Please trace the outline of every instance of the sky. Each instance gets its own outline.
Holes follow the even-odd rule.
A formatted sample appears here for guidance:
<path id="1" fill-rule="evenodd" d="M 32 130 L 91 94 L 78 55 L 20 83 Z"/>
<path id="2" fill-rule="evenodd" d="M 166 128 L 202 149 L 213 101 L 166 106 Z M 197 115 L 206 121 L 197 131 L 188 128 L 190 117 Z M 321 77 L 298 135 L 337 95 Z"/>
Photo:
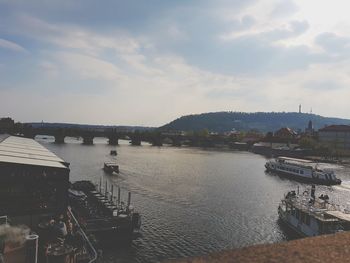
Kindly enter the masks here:
<path id="1" fill-rule="evenodd" d="M 183 115 L 219 111 L 270 112 L 288 111 L 296 112 L 301 103 L 303 112 L 335 117 L 350 118 L 350 15 L 350 2 L 343 0 L 188 0 L 150 0 L 144 1 L 126 0 L 0 0 L 0 116 L 9 116 L 17 121 L 26 122 L 34 121 L 97 124 L 161 126 Z"/>

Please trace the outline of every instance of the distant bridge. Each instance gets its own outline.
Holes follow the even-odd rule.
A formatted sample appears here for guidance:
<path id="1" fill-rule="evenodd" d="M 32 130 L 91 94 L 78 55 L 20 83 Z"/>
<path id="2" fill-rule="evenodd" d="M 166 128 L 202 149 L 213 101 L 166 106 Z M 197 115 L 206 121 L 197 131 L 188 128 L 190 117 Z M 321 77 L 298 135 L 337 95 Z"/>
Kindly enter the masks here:
<path id="1" fill-rule="evenodd" d="M 55 139 L 55 143 L 59 144 L 64 143 L 66 137 L 81 137 L 83 140 L 83 144 L 88 145 L 92 145 L 95 137 L 104 137 L 108 139 L 108 144 L 113 145 L 118 145 L 120 139 L 130 140 L 130 145 L 141 145 L 141 142 L 147 142 L 155 146 L 161 146 L 164 144 L 169 144 L 175 146 L 179 146 L 183 145 L 203 147 L 213 147 L 217 145 L 227 145 L 232 141 L 229 137 L 222 135 L 210 135 L 206 136 L 190 135 L 186 135 L 178 133 L 164 133 L 156 131 L 121 131 L 115 128 L 101 128 L 97 129 L 72 127 L 70 128 L 46 127 L 37 127 L 25 126 L 22 132 L 24 137 L 33 138 L 38 135 L 44 135 L 53 136 Z"/>

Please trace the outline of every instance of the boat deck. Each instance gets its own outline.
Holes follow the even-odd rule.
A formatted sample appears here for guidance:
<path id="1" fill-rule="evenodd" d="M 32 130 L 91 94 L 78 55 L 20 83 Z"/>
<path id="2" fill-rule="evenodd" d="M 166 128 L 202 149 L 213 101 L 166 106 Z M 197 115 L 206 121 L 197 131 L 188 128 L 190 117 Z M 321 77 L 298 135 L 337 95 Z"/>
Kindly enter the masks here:
<path id="1" fill-rule="evenodd" d="M 336 205 L 329 203 L 318 198 L 316 198 L 314 202 L 310 202 L 310 197 L 308 196 L 298 195 L 300 196 L 296 196 L 287 198 L 281 201 L 283 202 L 283 201 L 312 216 L 323 222 L 330 222 L 337 221 L 342 218 L 340 218 L 339 214 L 346 215 L 348 215 L 339 210 L 340 209 L 336 207 Z M 335 216 L 334 212 L 336 212 L 338 216 Z"/>

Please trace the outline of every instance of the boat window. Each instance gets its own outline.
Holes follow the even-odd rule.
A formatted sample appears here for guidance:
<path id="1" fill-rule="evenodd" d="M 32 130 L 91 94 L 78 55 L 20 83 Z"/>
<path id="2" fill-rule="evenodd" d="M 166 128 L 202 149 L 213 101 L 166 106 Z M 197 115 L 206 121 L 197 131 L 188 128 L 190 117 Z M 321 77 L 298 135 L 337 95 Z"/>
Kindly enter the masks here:
<path id="1" fill-rule="evenodd" d="M 304 174 L 304 171 L 302 170 L 300 170 L 300 174 Z"/>
<path id="2" fill-rule="evenodd" d="M 301 217 L 300 221 L 303 223 L 305 223 L 305 213 L 304 212 L 300 212 L 300 217 Z"/>
<path id="3" fill-rule="evenodd" d="M 309 225 L 310 225 L 310 215 L 306 214 L 306 224 Z"/>

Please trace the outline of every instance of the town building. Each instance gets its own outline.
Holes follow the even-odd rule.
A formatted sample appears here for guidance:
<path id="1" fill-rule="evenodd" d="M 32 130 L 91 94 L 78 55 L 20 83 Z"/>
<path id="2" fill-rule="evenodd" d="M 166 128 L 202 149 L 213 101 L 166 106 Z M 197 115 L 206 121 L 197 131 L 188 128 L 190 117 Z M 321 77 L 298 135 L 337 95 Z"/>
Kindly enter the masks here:
<path id="1" fill-rule="evenodd" d="M 293 130 L 287 127 L 284 127 L 280 129 L 274 133 L 274 137 L 280 138 L 283 139 L 293 139 L 297 137 L 297 133 Z"/>
<path id="2" fill-rule="evenodd" d="M 69 164 L 63 160 L 34 140 L 25 138 L 6 135 L 0 135 L 0 215 L 8 215 L 15 224 L 19 223 L 31 226 L 37 223 L 42 216 L 51 216 L 59 214 L 66 211 L 68 202 L 69 174 Z"/>
<path id="3" fill-rule="evenodd" d="M 318 130 L 318 136 L 319 142 L 320 142 L 329 146 L 335 149 L 341 149 L 350 150 L 350 125 L 330 125 Z"/>
<path id="4" fill-rule="evenodd" d="M 0 134 L 11 132 L 14 128 L 14 120 L 8 117 L 6 118 L 0 118 Z"/>

